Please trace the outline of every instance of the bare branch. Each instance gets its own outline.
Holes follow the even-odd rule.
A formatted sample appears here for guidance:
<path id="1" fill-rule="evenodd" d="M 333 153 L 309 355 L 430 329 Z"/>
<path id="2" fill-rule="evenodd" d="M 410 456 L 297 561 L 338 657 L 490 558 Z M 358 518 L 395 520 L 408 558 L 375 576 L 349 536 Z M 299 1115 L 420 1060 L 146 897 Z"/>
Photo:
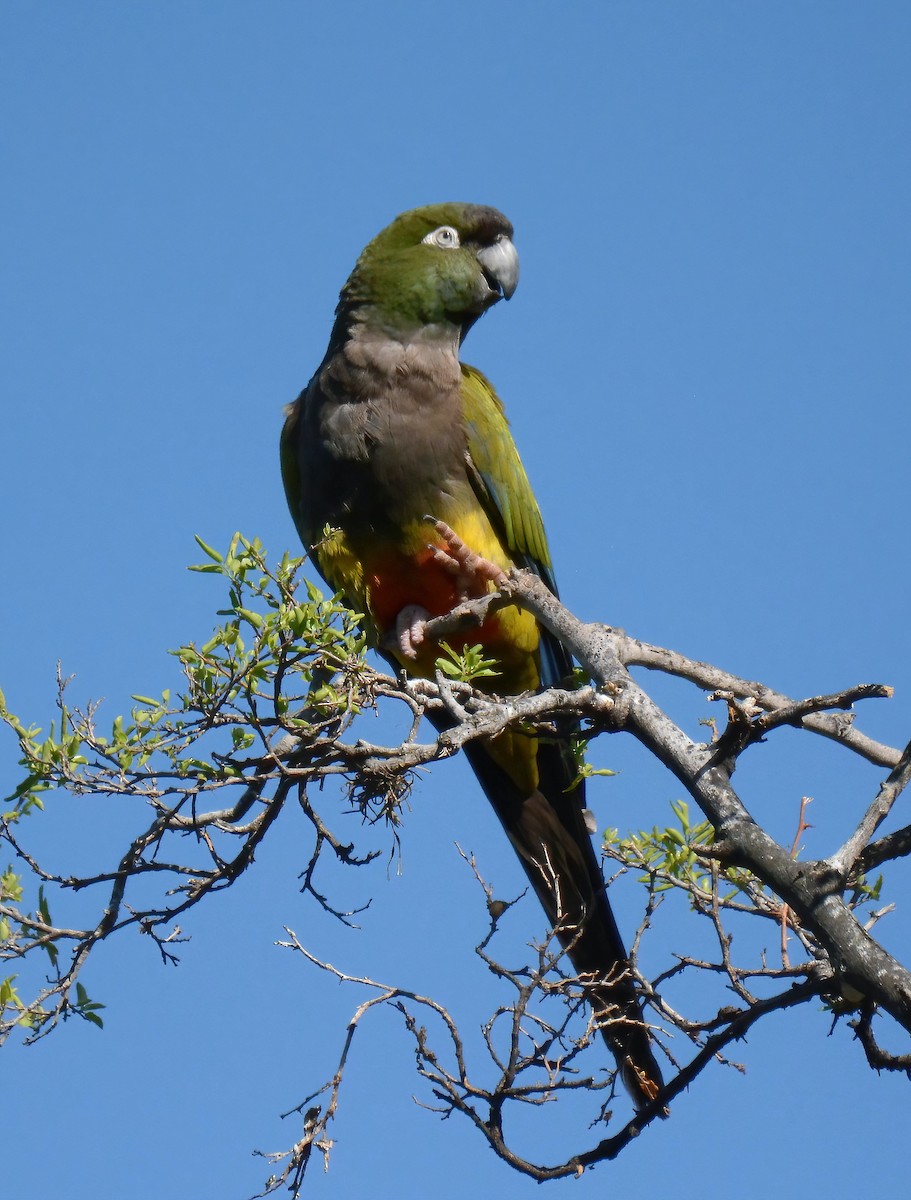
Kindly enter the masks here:
<path id="1" fill-rule="evenodd" d="M 833 870 L 846 877 L 852 869 L 878 827 L 887 816 L 898 797 L 911 779 L 911 743 L 908 744 L 897 764 L 880 786 L 879 791 L 852 835 L 844 845 L 828 860 Z"/>
<path id="2" fill-rule="evenodd" d="M 908 825 L 870 844 L 861 854 L 857 860 L 856 866 L 858 874 L 865 874 L 886 862 L 911 855 L 911 825 Z"/>
<path id="3" fill-rule="evenodd" d="M 557 928 L 533 945 L 532 961 L 517 969 L 504 967 L 491 948 L 504 914 L 517 902 L 496 900 L 473 856 L 463 854 L 481 889 L 489 926 L 476 951 L 501 996 L 480 1030 L 482 1064 L 473 1061 L 455 1018 L 437 998 L 339 970 L 306 950 L 290 930 L 288 946 L 339 981 L 369 990 L 349 1021 L 334 1075 L 292 1111 L 303 1125 L 291 1149 L 263 1155 L 275 1168 L 263 1196 L 285 1186 L 297 1197 L 315 1150 L 326 1163 L 333 1145 L 330 1135 L 356 1030 L 376 1006 L 391 1006 L 403 1020 L 435 1112 L 464 1115 L 504 1162 L 537 1181 L 571 1176 L 617 1155 L 714 1061 L 743 1069 L 725 1057 L 728 1046 L 765 1016 L 821 996 L 837 1015 L 861 1005 L 851 1024 L 871 1067 L 911 1073 L 911 1054 L 886 1052 L 878 1043 L 880 1009 L 911 1033 L 911 974 L 870 935 L 891 907 L 863 873 L 911 852 L 911 825 L 872 841 L 911 777 L 911 744 L 902 753 L 857 731 L 847 710 L 861 701 L 892 696 L 885 684 L 862 684 L 799 700 L 603 625 L 579 622 L 534 576 L 515 571 L 498 589 L 426 624 L 428 639 L 464 632 L 507 604 L 525 607 L 566 646 L 593 682 L 503 698 L 450 677 L 452 661 L 432 679 L 395 679 L 368 666 L 355 618 L 335 601 L 295 601 L 291 563 L 272 576 L 254 544 L 239 540 L 220 570 L 232 584 L 229 620 L 206 645 L 179 651 L 188 689 L 176 705 L 149 699 L 106 738 L 97 732 L 98 705 L 69 709 L 61 675 L 58 697 L 60 735 L 43 742 L 1 708 L 22 747 L 26 776 L 10 797 L 14 808 L 0 829 L 21 874 L 39 887 L 36 911 L 27 911 L 16 872 L 0 877 L 0 958 L 52 965 L 49 977 L 25 1001 L 3 980 L 0 1040 L 21 1027 L 32 1042 L 74 1014 L 101 1022 L 79 979 L 96 945 L 123 929 L 136 928 L 173 964 L 187 911 L 247 873 L 294 791 L 314 836 L 300 886 L 319 906 L 348 926 L 362 909 L 341 905 L 319 878 L 320 862 L 365 867 L 381 853 L 339 836 L 328 803 L 384 827 L 395 850 L 415 773 L 473 743 L 518 729 L 553 736 L 573 714 L 583 743 L 602 733 L 627 733 L 673 773 L 703 814 L 693 823 L 683 800 L 672 805 L 677 825 L 607 838 L 606 855 L 645 884 L 643 915 L 630 954 L 629 976 L 658 1021 L 653 1036 L 674 1070 L 662 1093 L 632 1118 L 620 1117 L 615 1132 L 555 1163 L 536 1162 L 518 1152 L 505 1133 L 510 1106 L 538 1110 L 565 1092 L 591 1093 L 600 1127 L 614 1120 L 616 1072 L 599 1057 L 599 1023 L 625 1016 L 584 1017 L 605 982 L 567 967 L 573 931 L 559 921 L 559 873 L 547 859 L 541 867 L 558 902 Z M 805 797 L 793 845 L 781 845 L 759 826 L 731 779 L 738 758 L 783 725 L 820 734 L 890 772 L 845 842 L 827 859 L 799 861 Z M 49 870 L 27 846 L 21 822 L 51 787 L 139 804 L 138 829 L 115 865 L 78 877 Z M 638 666 L 682 677 L 727 703 L 727 726 L 707 743 L 692 741 L 652 700 L 629 669 Z M 661 903 L 672 894 L 689 921 L 705 922 L 717 951 L 691 954 L 684 939 L 651 982 L 637 970 L 639 950 L 673 906 Z M 380 706 L 399 706 L 408 734 L 394 745 L 367 741 L 361 715 Z M 98 915 L 86 929 L 52 919 L 49 906 L 71 890 L 98 896 Z M 699 977 L 719 996 L 697 1011 L 681 983 Z M 426 714 L 445 714 L 446 729 L 421 740 L 421 721 Z M 475 679 L 466 656 L 462 677 Z M 266 614 L 250 607 L 251 590 Z"/>

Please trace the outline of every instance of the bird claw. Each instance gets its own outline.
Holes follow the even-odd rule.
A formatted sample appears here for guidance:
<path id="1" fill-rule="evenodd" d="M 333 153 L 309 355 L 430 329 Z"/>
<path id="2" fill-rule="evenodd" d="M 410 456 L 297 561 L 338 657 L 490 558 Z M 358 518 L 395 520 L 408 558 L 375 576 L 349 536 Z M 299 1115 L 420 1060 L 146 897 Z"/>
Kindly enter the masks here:
<path id="1" fill-rule="evenodd" d="M 395 644 L 399 652 L 406 658 L 413 660 L 417 659 L 418 648 L 423 644 L 425 626 L 431 615 L 427 609 L 419 605 L 408 605 L 396 615 Z"/>
<path id="2" fill-rule="evenodd" d="M 470 549 L 448 524 L 427 515 L 426 520 L 430 522 L 439 536 L 445 542 L 445 546 L 430 545 L 433 561 L 447 571 L 455 578 L 461 599 L 477 598 L 487 592 L 487 584 L 491 582 L 498 586 L 506 582 L 506 574 L 501 567 Z"/>
<path id="3" fill-rule="evenodd" d="M 490 582 L 498 586 L 506 582 L 506 575 L 501 567 L 470 549 L 448 524 L 430 516 L 426 518 L 445 545 L 428 544 L 432 561 L 453 577 L 459 601 L 477 598 L 488 593 Z M 395 630 L 386 643 L 406 660 L 415 661 L 425 641 L 425 628 L 432 614 L 420 604 L 409 604 L 396 615 Z"/>

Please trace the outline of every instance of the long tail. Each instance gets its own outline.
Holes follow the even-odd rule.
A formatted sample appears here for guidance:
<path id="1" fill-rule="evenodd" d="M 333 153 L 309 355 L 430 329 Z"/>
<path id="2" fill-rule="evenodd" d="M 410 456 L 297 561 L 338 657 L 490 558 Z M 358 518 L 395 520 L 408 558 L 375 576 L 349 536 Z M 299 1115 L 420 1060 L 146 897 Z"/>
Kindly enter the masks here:
<path id="1" fill-rule="evenodd" d="M 605 1042 L 617 1060 L 621 1076 L 638 1110 L 654 1100 L 664 1083 L 630 973 L 627 953 L 612 911 L 584 815 L 584 795 L 581 785 L 569 792 L 565 791 L 576 770 L 568 765 L 566 749 L 556 742 L 542 742 L 538 748 L 539 789 L 524 797 L 502 768 L 491 759 L 482 744 L 474 743 L 465 748 L 471 765 L 523 864 L 524 870 L 578 973 L 602 980 L 592 988 L 591 999 Z"/>

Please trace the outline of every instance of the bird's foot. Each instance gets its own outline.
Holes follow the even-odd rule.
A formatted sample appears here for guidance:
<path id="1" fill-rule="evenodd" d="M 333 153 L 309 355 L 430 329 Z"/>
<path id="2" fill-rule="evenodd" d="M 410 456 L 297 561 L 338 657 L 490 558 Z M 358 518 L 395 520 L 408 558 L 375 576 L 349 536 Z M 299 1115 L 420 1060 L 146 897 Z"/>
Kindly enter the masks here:
<path id="1" fill-rule="evenodd" d="M 418 649 L 424 641 L 424 632 L 426 624 L 431 615 L 427 609 L 419 605 L 413 604 L 405 607 L 397 614 L 394 641 L 395 648 L 406 658 L 414 661 L 417 657 Z"/>
<path id="2" fill-rule="evenodd" d="M 499 586 L 506 582 L 506 574 L 501 567 L 470 549 L 448 524 L 429 515 L 427 519 L 445 543 L 444 547 L 433 545 L 429 547 L 432 552 L 434 562 L 450 573 L 455 579 L 460 599 L 472 599 L 487 594 L 489 582 Z"/>
<path id="3" fill-rule="evenodd" d="M 445 545 L 429 544 L 432 561 L 452 576 L 459 601 L 474 599 L 488 594 L 490 582 L 498 586 L 506 582 L 506 575 L 501 567 L 470 549 L 448 524 L 430 516 L 426 518 Z M 397 614 L 394 633 L 387 639 L 389 647 L 406 659 L 414 661 L 425 640 L 425 628 L 432 615 L 427 609 L 420 605 L 410 603 Z"/>

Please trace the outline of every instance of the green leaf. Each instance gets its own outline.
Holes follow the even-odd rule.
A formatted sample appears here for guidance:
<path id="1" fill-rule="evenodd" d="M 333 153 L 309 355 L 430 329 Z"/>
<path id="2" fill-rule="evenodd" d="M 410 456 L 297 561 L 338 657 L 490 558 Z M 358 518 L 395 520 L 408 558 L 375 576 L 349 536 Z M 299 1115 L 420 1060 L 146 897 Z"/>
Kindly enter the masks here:
<path id="1" fill-rule="evenodd" d="M 441 672 L 450 678 L 471 684 L 476 678 L 496 677 L 500 672 L 496 669 L 496 660 L 484 657 L 484 648 L 478 645 L 467 646 L 460 652 L 453 649 L 448 643 L 440 641 L 440 646 L 446 653 L 446 657 L 437 658 L 435 665 Z"/>
<path id="2" fill-rule="evenodd" d="M 194 539 L 203 552 L 215 563 L 220 564 L 224 563 L 224 558 L 220 553 L 210 546 L 198 535 L 194 533 Z"/>

